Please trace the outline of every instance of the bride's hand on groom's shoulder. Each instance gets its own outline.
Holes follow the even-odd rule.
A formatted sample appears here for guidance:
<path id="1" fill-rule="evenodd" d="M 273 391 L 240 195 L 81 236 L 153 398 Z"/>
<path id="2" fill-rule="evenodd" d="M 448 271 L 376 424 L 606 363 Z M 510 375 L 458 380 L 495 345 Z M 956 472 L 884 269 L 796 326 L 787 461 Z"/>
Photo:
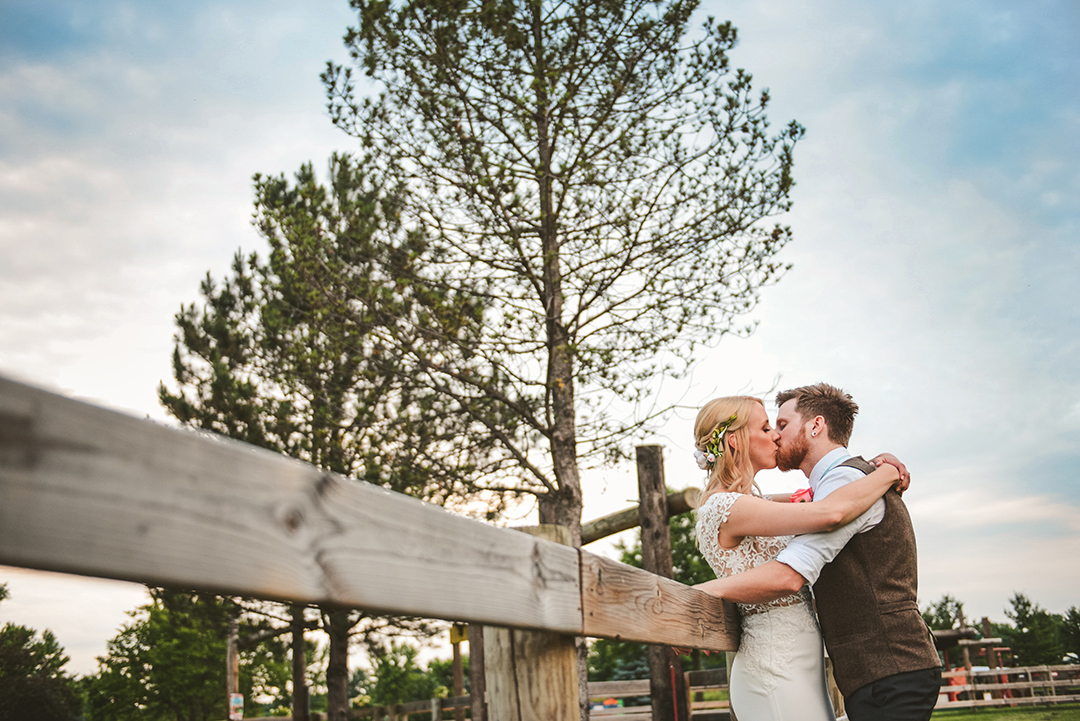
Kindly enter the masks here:
<path id="1" fill-rule="evenodd" d="M 677 655 L 682 656 L 691 656 L 693 649 L 677 647 L 672 647 L 672 649 Z M 711 652 L 708 650 L 702 649 L 702 653 L 705 655 L 710 655 Z"/>
<path id="2" fill-rule="evenodd" d="M 910 485 L 911 477 L 905 465 L 895 456 L 889 453 L 883 453 L 872 458 L 869 462 L 878 468 L 883 464 L 888 464 L 895 467 L 899 473 L 899 480 L 895 487 L 898 493 L 902 494 L 907 490 Z"/>

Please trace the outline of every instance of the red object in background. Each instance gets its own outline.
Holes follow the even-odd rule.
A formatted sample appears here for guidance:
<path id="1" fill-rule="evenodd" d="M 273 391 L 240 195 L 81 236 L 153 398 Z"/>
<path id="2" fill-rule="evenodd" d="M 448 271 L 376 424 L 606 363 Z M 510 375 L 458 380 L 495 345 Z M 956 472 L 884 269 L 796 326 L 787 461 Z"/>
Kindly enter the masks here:
<path id="1" fill-rule="evenodd" d="M 813 490 L 810 488 L 803 488 L 791 494 L 791 503 L 810 502 L 813 500 Z"/>
<path id="2" fill-rule="evenodd" d="M 967 675 L 960 675 L 949 678 L 948 685 L 952 686 L 961 685 L 965 685 L 968 683 L 968 679 Z M 959 694 L 959 692 L 947 692 L 947 695 L 950 702 L 956 701 Z"/>

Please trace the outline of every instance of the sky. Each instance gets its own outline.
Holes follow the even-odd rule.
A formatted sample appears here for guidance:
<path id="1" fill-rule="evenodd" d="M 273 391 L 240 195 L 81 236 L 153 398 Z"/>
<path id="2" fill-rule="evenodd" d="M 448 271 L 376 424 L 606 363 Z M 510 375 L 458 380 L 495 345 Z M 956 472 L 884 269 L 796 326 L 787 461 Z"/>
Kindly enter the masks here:
<path id="1" fill-rule="evenodd" d="M 1080 603 L 1080 482 L 1080 144 L 1080 6 L 1070 0 L 999 1 L 708 0 L 698 13 L 732 21 L 740 35 L 731 63 L 753 73 L 755 87 L 771 89 L 770 119 L 776 129 L 794 118 L 808 130 L 796 149 L 794 208 L 784 219 L 796 237 L 780 256 L 793 267 L 750 314 L 758 329 L 747 338 L 727 337 L 699 352 L 688 380 L 656 379 L 656 401 L 682 405 L 642 441 L 663 444 L 669 486 L 701 485 L 691 455 L 691 428 L 696 407 L 716 395 L 758 394 L 823 380 L 845 388 L 861 406 L 850 447 L 857 453 L 893 452 L 914 475 L 907 500 L 919 541 L 920 599 L 924 605 L 948 593 L 963 601 L 968 617 L 1000 621 L 1017 591 L 1057 614 Z M 174 313 L 195 300 L 206 272 L 223 278 L 234 253 L 265 248 L 251 224 L 253 174 L 293 174 L 307 160 L 322 168 L 331 153 L 355 146 L 328 121 L 319 75 L 327 60 L 347 61 L 340 38 L 353 18 L 346 1 L 231 0 L 158 3 L 147 0 L 6 0 L 0 7 L 0 374 L 141 417 L 165 420 L 155 388 L 170 377 Z M 0 567 L 12 597 L 0 604 L 0 619 L 53 630 L 71 658 L 69 672 L 90 673 L 129 611 L 146 600 L 142 586 Z M 615 467 L 585 476 L 586 520 L 621 508 L 637 497 L 632 467 Z M 760 479 L 765 491 L 793 490 L 806 483 L 798 475 L 769 472 Z"/>

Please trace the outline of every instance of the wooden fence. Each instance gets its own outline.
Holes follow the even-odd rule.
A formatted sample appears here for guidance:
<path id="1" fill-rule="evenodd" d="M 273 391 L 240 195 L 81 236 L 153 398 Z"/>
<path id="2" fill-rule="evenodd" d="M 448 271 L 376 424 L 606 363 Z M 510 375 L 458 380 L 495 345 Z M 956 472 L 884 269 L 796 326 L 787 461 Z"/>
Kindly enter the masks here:
<path id="1" fill-rule="evenodd" d="M 1080 702 L 1080 665 L 1016 667 L 968 671 L 961 669 L 943 672 L 942 696 L 935 709 L 944 710 L 977 707 L 1002 707 Z M 435 721 L 443 718 L 442 711 L 469 706 L 469 696 L 455 698 L 423 700 L 389 707 L 373 707 L 353 711 L 352 718 L 393 719 L 400 721 L 421 719 Z M 589 683 L 590 699 L 648 697 L 650 692 L 650 680 L 638 680 Z M 727 677 L 724 668 L 686 672 L 687 686 L 692 699 L 697 692 L 709 690 L 727 690 Z M 593 709 L 591 718 L 621 721 L 650 721 L 652 717 L 650 705 Z M 729 701 L 722 699 L 707 701 L 689 701 L 693 721 L 717 721 L 729 719 Z"/>
<path id="2" fill-rule="evenodd" d="M 471 699 L 468 695 L 453 698 L 422 700 L 391 706 L 369 707 L 352 711 L 351 718 L 358 719 L 372 718 L 378 721 L 389 719 L 400 721 L 412 720 L 439 721 L 443 718 L 443 712 L 457 708 L 469 708 Z M 686 684 L 690 697 L 688 704 L 692 710 L 692 721 L 726 721 L 729 717 L 729 702 L 725 699 L 706 701 L 693 701 L 694 695 L 705 691 L 728 690 L 726 669 L 708 669 L 685 672 Z M 591 700 L 596 701 L 649 697 L 651 683 L 649 679 L 619 681 L 591 682 L 588 686 L 588 693 Z M 591 713 L 591 719 L 612 719 L 616 721 L 652 721 L 652 709 L 650 705 L 594 708 Z M 254 719 L 248 721 L 272 721 L 269 719 Z"/>
<path id="3" fill-rule="evenodd" d="M 1043 666 L 1013 667 L 968 671 L 964 669 L 943 672 L 942 694 L 936 708 L 940 709 L 1068 703 L 1080 702 L 1080 664 Z"/>
<path id="4" fill-rule="evenodd" d="M 133 418 L 0 378 L 0 564 L 293 602 L 344 607 L 544 632 L 535 636 L 508 637 L 513 654 L 486 658 L 487 701 L 499 710 L 498 721 L 579 719 L 574 655 L 564 652 L 575 636 L 592 636 L 713 650 L 735 650 L 738 642 L 738 616 L 719 599 L 650 573 L 572 547 L 461 517 L 431 504 L 338 476 L 260 448 Z"/>

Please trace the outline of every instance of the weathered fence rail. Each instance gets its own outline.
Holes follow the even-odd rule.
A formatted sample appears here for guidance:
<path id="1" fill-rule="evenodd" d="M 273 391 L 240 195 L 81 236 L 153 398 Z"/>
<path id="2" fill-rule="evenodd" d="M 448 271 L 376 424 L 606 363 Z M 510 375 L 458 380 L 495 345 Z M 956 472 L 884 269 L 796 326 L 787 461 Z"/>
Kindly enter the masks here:
<path id="1" fill-rule="evenodd" d="M 942 709 L 998 706 L 1007 706 L 1080 702 L 1080 665 L 1044 665 L 1043 666 L 1011 667 L 968 671 L 964 669 L 942 672 L 943 680 L 949 684 L 942 687 L 942 695 L 936 708 Z M 949 683 L 955 680 L 960 680 L 966 683 Z M 957 697 L 953 701 L 948 696 Z M 961 694 L 967 698 L 958 698 Z"/>
<path id="2" fill-rule="evenodd" d="M 346 607 L 515 628 L 716 650 L 737 649 L 738 616 L 719 599 L 641 570 L 567 546 L 461 517 L 434 505 L 325 472 L 283 456 L 234 441 L 161 426 L 0 378 L 0 564 L 277 600 Z"/>
<path id="3" fill-rule="evenodd" d="M 410 717 L 415 721 L 421 719 L 442 720 L 442 711 L 470 706 L 470 696 L 442 699 L 420 700 L 391 706 L 369 707 L 353 710 L 350 717 L 355 719 L 372 718 L 378 721 L 388 718 L 405 720 Z M 620 699 L 650 696 L 650 679 L 592 682 L 588 684 L 588 697 L 595 701 L 611 698 Z M 690 697 L 699 692 L 728 689 L 726 669 L 709 669 L 685 672 L 686 686 Z M 625 721 L 639 720 L 643 721 L 651 719 L 651 705 L 595 708 L 591 711 L 591 719 L 615 718 Z M 707 721 L 728 718 L 729 701 L 725 700 L 709 701 L 691 701 L 690 705 L 694 712 L 692 718 Z"/>

